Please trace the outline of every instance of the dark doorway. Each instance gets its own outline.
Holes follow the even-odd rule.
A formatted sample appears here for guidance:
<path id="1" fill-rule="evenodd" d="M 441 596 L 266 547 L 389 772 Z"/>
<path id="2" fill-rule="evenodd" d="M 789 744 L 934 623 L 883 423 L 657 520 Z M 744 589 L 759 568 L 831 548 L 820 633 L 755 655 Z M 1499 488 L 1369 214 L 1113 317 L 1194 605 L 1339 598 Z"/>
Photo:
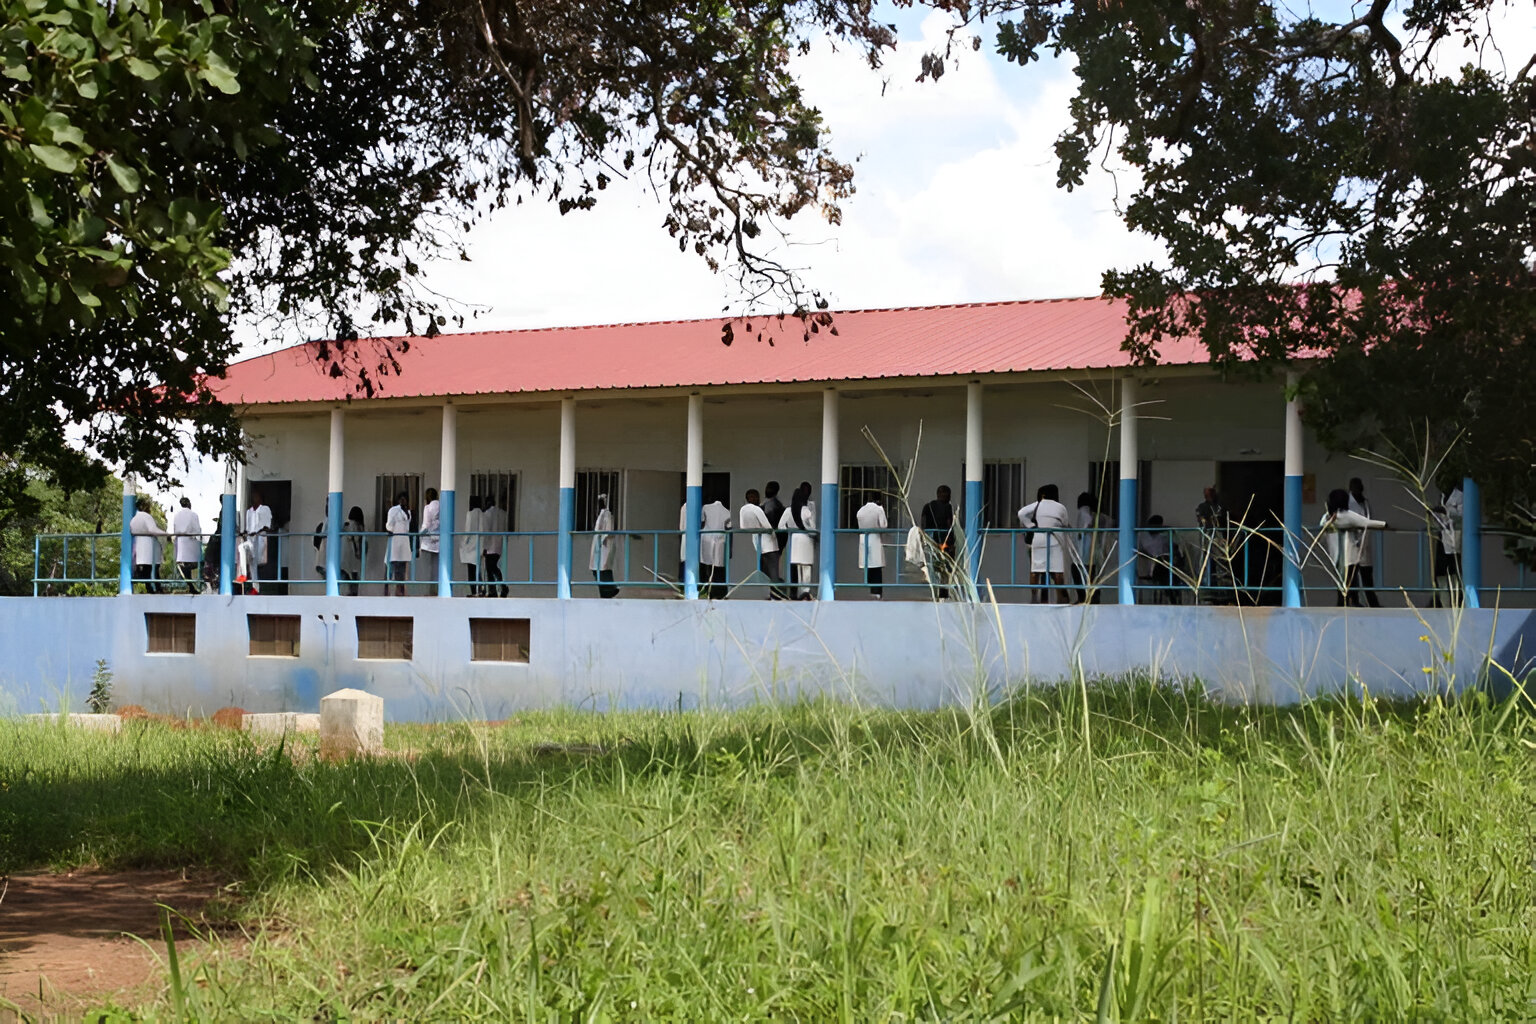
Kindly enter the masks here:
<path id="1" fill-rule="evenodd" d="M 289 546 L 296 543 L 303 547 L 308 547 L 309 537 L 285 537 L 281 543 L 271 537 L 267 542 L 265 561 L 255 568 L 263 593 L 281 596 L 287 593 L 287 567 L 281 564 L 282 557 L 289 554 Z M 250 481 L 249 488 L 260 492 L 264 503 L 271 511 L 273 532 L 282 533 L 289 529 L 292 516 L 292 484 L 290 480 Z"/>
<path id="2" fill-rule="evenodd" d="M 702 480 L 702 504 L 707 505 L 717 500 L 727 507 L 731 508 L 732 500 L 730 490 L 731 474 L 727 472 L 719 472 L 705 471 Z M 679 474 L 680 486 L 680 505 L 686 504 L 686 474 Z"/>
<path id="3" fill-rule="evenodd" d="M 1279 605 L 1283 562 L 1283 517 L 1284 463 L 1277 461 L 1218 462 L 1217 486 L 1232 527 L 1233 553 L 1232 575 L 1244 604 Z"/>

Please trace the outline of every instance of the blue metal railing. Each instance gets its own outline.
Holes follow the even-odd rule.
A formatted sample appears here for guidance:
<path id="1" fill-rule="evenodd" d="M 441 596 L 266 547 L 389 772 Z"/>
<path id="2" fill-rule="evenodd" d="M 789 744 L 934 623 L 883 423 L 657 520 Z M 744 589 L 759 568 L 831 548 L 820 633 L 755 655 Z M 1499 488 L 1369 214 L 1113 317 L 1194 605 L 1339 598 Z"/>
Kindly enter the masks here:
<path id="1" fill-rule="evenodd" d="M 1253 601 L 1277 604 L 1282 587 L 1282 530 L 1232 527 L 1224 531 L 1163 527 L 1137 529 L 1137 601 Z M 1121 561 L 1117 529 L 989 529 L 982 532 L 982 591 L 1043 597 L 1061 587 L 1112 602 Z M 451 576 L 455 594 L 515 587 L 555 587 L 557 531 L 454 533 Z M 578 597 L 593 594 L 599 584 L 590 568 L 591 544 L 601 536 L 611 542 L 612 585 L 625 589 L 679 592 L 683 532 L 675 530 L 575 531 L 572 578 Z M 941 553 L 926 541 L 922 563 L 905 559 L 907 528 L 839 529 L 833 534 L 843 568 L 836 592 L 854 594 L 872 585 L 856 565 L 860 545 L 878 545 L 883 555 L 882 589 L 909 592 L 968 587 L 964 552 Z M 33 595 L 118 592 L 120 533 L 38 534 L 34 540 Z M 1376 571 L 1376 594 L 1444 595 L 1453 601 L 1459 583 L 1436 571 L 1447 567 L 1429 531 L 1371 531 L 1368 535 Z M 389 580 L 388 533 L 359 531 L 342 533 L 343 595 L 371 587 L 402 585 L 411 594 L 436 594 L 437 578 L 420 551 L 421 534 L 406 534 L 412 553 L 400 581 Z M 265 535 L 279 578 L 257 577 L 255 586 L 324 587 L 324 553 L 314 545 L 325 533 L 282 532 Z M 1492 583 L 1493 573 L 1484 574 L 1489 603 L 1500 595 L 1536 592 L 1536 581 L 1524 563 L 1503 557 L 1507 547 L 1532 546 L 1531 537 L 1504 529 L 1485 529 L 1484 565 L 1514 582 Z M 1307 572 L 1302 589 L 1312 605 L 1334 604 L 1342 588 L 1319 530 L 1308 530 L 1298 544 Z M 753 534 L 778 531 L 704 531 L 706 554 L 712 537 L 722 536 L 723 558 L 713 582 L 729 593 L 757 567 Z M 155 584 L 163 593 L 216 588 L 219 564 L 199 559 L 189 581 L 174 562 L 172 538 L 166 538 Z M 1040 554 L 1056 562 L 1068 550 L 1064 583 L 1031 573 L 1034 548 L 1024 535 L 1042 538 Z M 486 557 L 500 547 L 500 580 L 485 580 Z M 792 572 L 787 551 L 780 553 L 780 574 L 787 588 Z M 473 552 L 474 579 L 462 554 Z M 711 569 L 705 560 L 700 569 L 706 585 Z"/>

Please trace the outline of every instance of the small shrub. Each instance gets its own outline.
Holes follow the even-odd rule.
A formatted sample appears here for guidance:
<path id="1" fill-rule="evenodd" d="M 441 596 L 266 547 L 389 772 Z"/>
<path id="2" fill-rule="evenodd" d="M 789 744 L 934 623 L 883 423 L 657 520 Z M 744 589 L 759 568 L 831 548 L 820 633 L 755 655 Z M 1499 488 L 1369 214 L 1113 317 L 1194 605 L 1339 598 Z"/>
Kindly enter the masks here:
<path id="1" fill-rule="evenodd" d="M 86 703 L 93 714 L 104 714 L 110 711 L 112 703 L 112 684 L 113 674 L 106 659 L 98 659 L 92 678 L 92 687 Z"/>

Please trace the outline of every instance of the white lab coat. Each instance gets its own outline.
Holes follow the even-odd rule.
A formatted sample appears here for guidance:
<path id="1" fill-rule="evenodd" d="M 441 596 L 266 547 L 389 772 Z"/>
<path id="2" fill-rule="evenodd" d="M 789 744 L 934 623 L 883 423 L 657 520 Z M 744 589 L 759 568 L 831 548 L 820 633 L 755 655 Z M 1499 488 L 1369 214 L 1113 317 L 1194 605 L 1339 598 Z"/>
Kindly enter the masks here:
<path id="1" fill-rule="evenodd" d="M 1068 509 L 1058 501 L 1043 499 L 1019 509 L 1018 520 L 1022 527 L 1035 530 L 1031 543 L 1031 573 L 1064 573 L 1076 556 L 1071 534 L 1063 531 L 1071 525 Z M 1057 532 L 1046 533 L 1045 529 Z"/>
<path id="2" fill-rule="evenodd" d="M 436 499 L 425 504 L 422 512 L 421 533 L 419 544 L 420 550 L 425 553 L 438 553 L 440 549 L 440 502 Z"/>
<path id="3" fill-rule="evenodd" d="M 700 544 L 700 564 L 721 567 L 725 565 L 726 541 L 726 532 L 733 525 L 730 510 L 718 500 L 702 507 L 703 520 Z"/>
<path id="4" fill-rule="evenodd" d="M 1080 506 L 1077 510 L 1076 525 L 1079 530 L 1086 531 L 1078 535 L 1075 555 L 1079 565 L 1087 567 L 1091 576 L 1096 575 L 1099 570 L 1107 566 L 1118 566 L 1117 556 L 1117 537 L 1111 533 L 1089 531 L 1100 531 L 1114 529 L 1115 519 L 1102 513 L 1095 515 L 1087 506 Z"/>
<path id="5" fill-rule="evenodd" d="M 1367 518 L 1346 509 L 1333 514 L 1325 513 L 1320 523 L 1324 542 L 1331 564 L 1335 566 L 1359 564 L 1361 545 L 1365 530 L 1369 528 L 1386 528 L 1386 522 Z M 1342 563 L 1340 537 L 1343 538 Z"/>
<path id="6" fill-rule="evenodd" d="M 614 516 L 609 509 L 603 508 L 598 513 L 593 528 L 593 534 L 589 566 L 593 572 L 611 569 L 616 547 L 616 541 L 613 535 L 615 524 Z"/>
<path id="7" fill-rule="evenodd" d="M 130 521 L 130 532 L 133 536 L 133 556 L 135 565 L 154 565 L 159 563 L 161 556 L 161 538 L 166 536 L 166 531 L 159 526 L 148 511 L 140 510 L 133 515 Z"/>
<path id="8" fill-rule="evenodd" d="M 251 549 L 251 557 L 257 565 L 264 564 L 266 560 L 267 542 L 267 534 L 259 531 L 270 530 L 273 524 L 270 506 L 262 505 L 260 506 L 247 508 L 245 514 L 245 532 L 249 540 Z"/>
<path id="9" fill-rule="evenodd" d="M 792 508 L 786 508 L 780 521 L 779 528 L 789 532 L 788 552 L 790 565 L 811 566 L 815 564 L 815 546 L 814 541 L 816 526 L 814 508 L 808 503 L 802 511 L 803 530 L 795 525 Z"/>
<path id="10" fill-rule="evenodd" d="M 464 521 L 463 534 L 459 539 L 458 545 L 460 562 L 470 565 L 479 565 L 480 547 L 482 539 L 479 535 L 484 528 L 484 510 L 477 508 L 471 508 L 466 513 Z"/>
<path id="11" fill-rule="evenodd" d="M 1373 546 L 1370 542 L 1368 535 L 1362 532 L 1358 539 L 1360 549 L 1357 564 L 1363 566 L 1373 566 Z M 1371 514 L 1369 500 L 1359 501 L 1352 494 L 1349 499 L 1349 511 L 1367 519 L 1371 519 Z"/>
<path id="12" fill-rule="evenodd" d="M 502 554 L 504 540 L 503 536 L 508 526 L 508 513 L 496 506 L 482 510 L 482 528 L 489 536 L 485 537 L 480 554 L 498 556 Z"/>
<path id="13" fill-rule="evenodd" d="M 409 562 L 412 558 L 410 535 L 410 513 L 403 507 L 397 504 L 389 509 L 386 521 L 386 529 L 390 536 L 387 549 L 387 562 Z"/>
<path id="14" fill-rule="evenodd" d="M 196 563 L 202 559 L 202 530 L 199 517 L 191 508 L 178 507 L 171 520 L 171 532 L 174 536 L 175 560 L 179 563 Z"/>
<path id="15" fill-rule="evenodd" d="M 772 526 L 761 506 L 749 502 L 742 505 L 738 513 L 738 528 L 742 530 L 763 531 L 772 531 Z M 752 533 L 752 541 L 754 549 L 758 555 L 779 551 L 777 536 L 772 532 Z"/>
<path id="16" fill-rule="evenodd" d="M 858 568 L 883 568 L 885 564 L 884 538 L 881 534 L 861 533 L 859 539 Z M 888 528 L 888 522 L 885 510 L 878 502 L 870 501 L 856 511 L 856 524 L 860 530 L 882 530 Z"/>

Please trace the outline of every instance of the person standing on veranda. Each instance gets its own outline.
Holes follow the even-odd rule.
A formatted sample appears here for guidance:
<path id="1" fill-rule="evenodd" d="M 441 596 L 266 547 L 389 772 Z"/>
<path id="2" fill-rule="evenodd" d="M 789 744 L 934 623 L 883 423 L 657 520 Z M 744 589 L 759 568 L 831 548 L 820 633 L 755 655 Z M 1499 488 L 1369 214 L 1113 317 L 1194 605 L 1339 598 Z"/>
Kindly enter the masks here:
<path id="1" fill-rule="evenodd" d="M 1017 516 L 1021 527 L 1033 531 L 1031 542 L 1031 582 L 1036 587 L 1034 603 L 1050 603 L 1051 582 L 1055 584 L 1063 603 L 1073 603 L 1071 594 L 1066 584 L 1066 572 L 1077 556 L 1069 528 L 1071 524 L 1069 511 L 1059 500 L 1059 488 L 1054 484 L 1045 484 L 1038 489 L 1036 501 L 1020 509 Z"/>
<path id="2" fill-rule="evenodd" d="M 132 537 L 133 579 L 144 584 L 146 593 L 159 594 L 161 589 L 158 579 L 158 570 L 162 552 L 161 548 L 162 538 L 167 536 L 166 531 L 157 523 L 148 509 L 148 500 L 141 496 L 135 499 L 136 513 L 130 518 L 130 533 Z"/>
<path id="3" fill-rule="evenodd" d="M 717 499 L 703 507 L 700 546 L 700 563 L 705 582 L 708 586 L 708 597 L 714 601 L 726 597 L 725 572 L 728 532 L 732 525 L 732 517 L 729 509 Z"/>
<path id="4" fill-rule="evenodd" d="M 365 530 L 364 514 L 360 506 L 353 506 L 342 526 L 340 572 L 343 579 L 349 581 L 348 596 L 359 596 L 359 584 L 363 563 L 362 534 Z"/>
<path id="5" fill-rule="evenodd" d="M 884 537 L 880 532 L 888 528 L 888 517 L 875 492 L 870 492 L 865 503 L 857 510 L 855 517 L 859 535 L 858 565 L 864 572 L 867 585 L 874 600 L 883 600 L 883 568 L 885 564 Z"/>
<path id="6" fill-rule="evenodd" d="M 1336 606 L 1361 607 L 1358 585 L 1358 568 L 1363 538 L 1367 529 L 1387 529 L 1387 522 L 1368 518 L 1349 510 L 1349 493 L 1343 489 L 1335 489 L 1329 493 L 1326 510 L 1320 522 L 1326 549 L 1331 563 L 1337 570 L 1340 589 Z"/>
<path id="7" fill-rule="evenodd" d="M 756 555 L 756 569 L 771 581 L 777 582 L 777 567 L 780 550 L 776 533 L 772 530 L 772 524 L 760 502 L 759 491 L 750 488 L 745 494 L 745 499 L 737 514 L 738 529 L 750 533 L 752 546 Z M 778 596 L 771 587 L 770 597 Z M 770 573 L 770 557 L 774 572 Z"/>
<path id="8" fill-rule="evenodd" d="M 242 592 L 255 593 L 259 591 L 260 572 L 266 561 L 267 551 L 267 535 L 273 531 L 273 518 L 271 509 L 264 504 L 263 496 L 258 488 L 252 488 L 249 497 L 249 503 L 245 513 L 244 530 L 237 560 L 237 581 L 242 587 Z"/>
<path id="9" fill-rule="evenodd" d="M 615 518 L 608 506 L 608 496 L 600 493 L 597 497 L 598 512 L 594 524 L 589 567 L 598 583 L 599 597 L 605 599 L 618 597 L 619 589 L 615 584 L 612 566 L 616 548 L 615 530 L 616 526 Z"/>
<path id="10" fill-rule="evenodd" d="M 197 513 L 192 510 L 189 498 L 183 496 L 171 520 L 171 533 L 174 537 L 174 558 L 180 575 L 186 582 L 190 593 L 199 594 L 200 563 L 203 557 L 201 524 Z"/>
<path id="11" fill-rule="evenodd" d="M 781 600 L 788 596 L 781 584 L 784 579 L 781 569 L 781 561 L 788 546 L 788 532 L 780 531 L 774 534 L 774 544 L 770 547 L 765 545 L 760 551 L 762 571 L 775 586 L 770 588 L 770 599 Z M 779 497 L 780 485 L 777 480 L 769 480 L 765 486 L 762 507 L 763 514 L 769 523 L 776 526 L 781 522 L 786 510 L 784 503 Z"/>
<path id="12" fill-rule="evenodd" d="M 481 590 L 478 580 L 478 571 L 482 541 L 481 533 L 484 528 L 484 515 L 481 505 L 481 497 L 477 495 L 469 495 L 462 534 L 458 537 L 459 561 L 464 565 L 468 585 L 468 596 L 475 597 L 480 596 Z"/>
<path id="13" fill-rule="evenodd" d="M 437 579 L 439 568 L 441 529 L 439 495 L 435 488 L 427 488 L 424 494 L 424 503 L 422 511 L 419 545 L 424 570 L 419 574 L 419 578 L 434 584 Z"/>
<path id="14" fill-rule="evenodd" d="M 920 524 L 932 545 L 931 556 L 928 560 L 937 579 L 936 597 L 940 600 L 946 600 L 949 595 L 948 583 L 956 571 L 957 546 L 955 535 L 955 510 L 951 500 L 951 489 L 946 485 L 940 485 L 936 490 L 935 499 L 925 504 L 920 512 Z"/>
<path id="15" fill-rule="evenodd" d="M 504 547 L 505 536 L 509 523 L 509 514 L 504 505 L 506 499 L 485 496 L 482 502 L 483 530 L 488 534 L 482 546 L 484 596 L 508 597 L 509 589 L 504 585 L 501 564 Z"/>
<path id="16" fill-rule="evenodd" d="M 1374 542 L 1367 532 L 1361 532 L 1359 558 L 1356 566 L 1356 576 L 1357 590 L 1362 593 L 1368 607 L 1379 608 L 1380 604 L 1376 591 L 1376 583 L 1374 575 Z M 1349 480 L 1349 510 L 1366 519 L 1371 519 L 1371 505 L 1365 494 L 1361 478 L 1356 477 Z"/>
<path id="17" fill-rule="evenodd" d="M 794 600 L 812 601 L 811 586 L 815 561 L 814 532 L 816 528 L 815 509 L 810 501 L 811 485 L 804 481 L 794 493 L 790 507 L 783 513 L 779 526 L 789 537 L 789 560 L 792 576 L 790 592 Z"/>
<path id="18" fill-rule="evenodd" d="M 386 516 L 386 530 L 389 534 L 386 556 L 388 566 L 386 596 L 405 596 L 410 564 L 412 560 L 411 531 L 411 518 L 408 493 L 403 491 L 396 495 L 395 502 Z"/>

